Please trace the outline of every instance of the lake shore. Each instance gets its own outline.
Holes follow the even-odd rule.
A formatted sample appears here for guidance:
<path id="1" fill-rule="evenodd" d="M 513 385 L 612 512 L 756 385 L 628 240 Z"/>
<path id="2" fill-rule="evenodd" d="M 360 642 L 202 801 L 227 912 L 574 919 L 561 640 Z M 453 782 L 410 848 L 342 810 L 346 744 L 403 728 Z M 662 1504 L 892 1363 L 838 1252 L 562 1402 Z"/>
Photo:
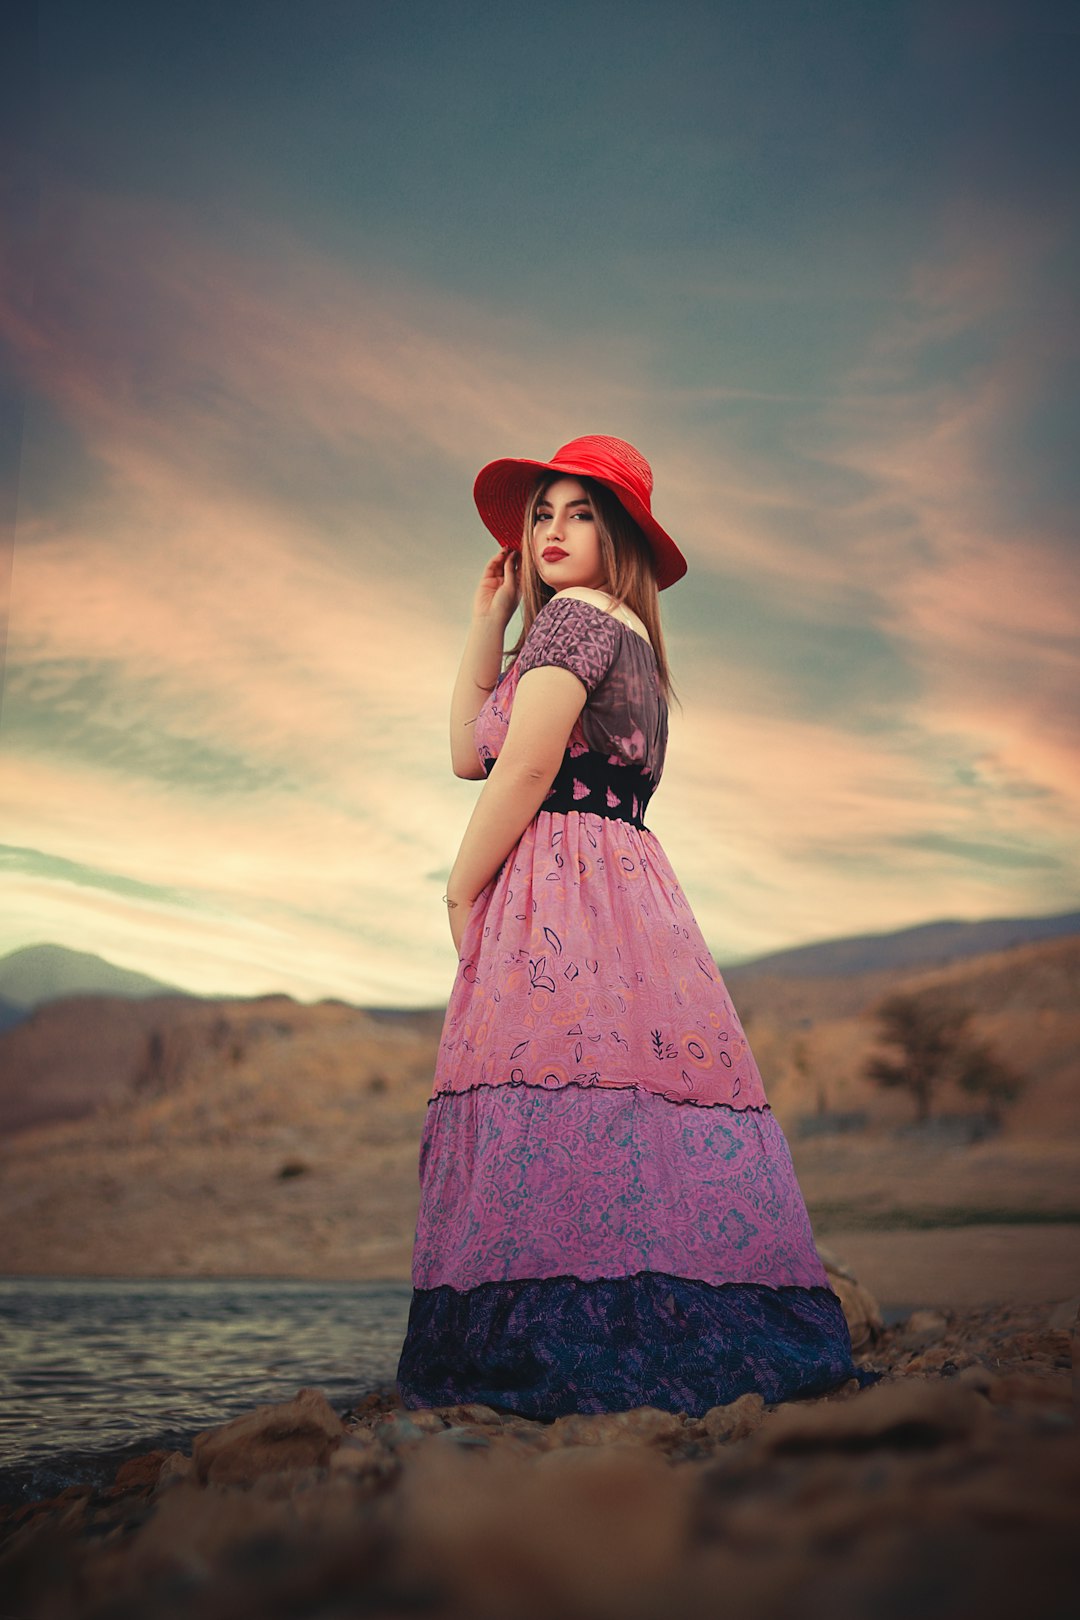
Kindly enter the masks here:
<path id="1" fill-rule="evenodd" d="M 950 1310 L 976 1308 L 1001 1300 L 1020 1307 L 1043 1301 L 1065 1301 L 1080 1293 L 1080 1225 L 1004 1225 L 982 1223 L 963 1226 L 875 1230 L 857 1227 L 833 1228 L 826 1224 L 821 1232 L 822 1244 L 839 1255 L 874 1296 L 894 1309 L 900 1304 Z"/>
<path id="2" fill-rule="evenodd" d="M 890 1312 L 922 1306 L 942 1308 L 975 1306 L 1001 1301 L 1023 1304 L 1041 1300 L 1063 1301 L 1080 1292 L 1080 1224 L 1029 1223 L 1011 1225 L 982 1220 L 959 1226 L 879 1228 L 814 1221 L 815 1231 L 823 1245 L 838 1256 Z M 98 1264 L 84 1262 L 77 1271 L 64 1267 L 59 1251 L 48 1257 L 54 1263 L 12 1272 L 8 1275 L 130 1279 L 143 1278 L 267 1280 L 303 1283 L 409 1283 L 411 1244 L 400 1240 L 388 1245 L 376 1240 L 369 1247 L 312 1259 L 311 1270 L 298 1271 L 293 1247 L 250 1263 L 155 1266 L 156 1251 L 135 1255 L 102 1255 Z"/>
<path id="3" fill-rule="evenodd" d="M 768 1407 L 752 1393 L 698 1417 L 652 1409 L 536 1422 L 477 1406 L 405 1411 L 385 1386 L 346 1412 L 334 1411 L 316 1388 L 203 1432 L 180 1450 L 150 1449 L 120 1463 L 110 1484 L 74 1486 L 48 1500 L 0 1509 L 0 1579 L 19 1620 L 92 1620 L 99 1615 L 224 1615 L 425 1614 L 437 1619 L 565 1614 L 580 1620 L 654 1620 L 715 1615 L 719 1590 L 728 1616 L 780 1620 L 823 1609 L 835 1620 L 909 1611 L 926 1620 L 1066 1611 L 1080 1591 L 1074 1547 L 1080 1523 L 1080 1430 L 1077 1423 L 1076 1302 L 1045 1301 L 917 1313 L 877 1333 L 860 1360 L 883 1375 L 876 1385 Z"/>

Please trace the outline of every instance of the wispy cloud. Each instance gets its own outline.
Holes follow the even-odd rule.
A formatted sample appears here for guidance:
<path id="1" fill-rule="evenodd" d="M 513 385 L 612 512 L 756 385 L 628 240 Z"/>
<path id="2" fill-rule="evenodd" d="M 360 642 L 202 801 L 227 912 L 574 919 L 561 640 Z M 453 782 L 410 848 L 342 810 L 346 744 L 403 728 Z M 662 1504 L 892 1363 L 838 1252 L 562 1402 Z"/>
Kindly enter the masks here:
<path id="1" fill-rule="evenodd" d="M 830 395 L 773 401 L 790 413 L 782 440 L 753 449 L 703 425 L 700 388 L 668 389 L 661 423 L 645 357 L 602 328 L 564 344 L 523 315 L 512 321 L 422 286 L 378 286 L 275 225 L 239 224 L 226 248 L 172 207 L 55 189 L 46 212 L 35 304 L 4 301 L 0 321 L 34 394 L 80 447 L 83 469 L 54 484 L 56 461 L 28 459 L 19 529 L 3 744 L 8 841 L 70 866 L 21 865 L 9 939 L 51 936 L 192 984 L 421 1001 L 445 995 L 453 968 L 439 888 L 476 789 L 449 775 L 444 716 L 484 542 L 467 500 L 472 473 L 493 454 L 545 450 L 594 425 L 642 438 L 659 471 L 658 509 L 691 555 L 695 588 L 671 603 L 670 628 L 686 705 L 654 816 L 712 944 L 726 954 L 951 912 L 1052 908 L 1077 881 L 1070 837 L 1080 806 L 1070 707 L 1076 687 L 1075 572 L 1051 498 L 1019 497 L 1022 463 L 1002 451 L 1057 362 L 1052 346 L 1030 342 L 1030 288 L 1056 241 L 1049 227 L 1019 237 L 1008 221 L 945 236 L 940 256 L 912 265 L 907 292 Z"/>

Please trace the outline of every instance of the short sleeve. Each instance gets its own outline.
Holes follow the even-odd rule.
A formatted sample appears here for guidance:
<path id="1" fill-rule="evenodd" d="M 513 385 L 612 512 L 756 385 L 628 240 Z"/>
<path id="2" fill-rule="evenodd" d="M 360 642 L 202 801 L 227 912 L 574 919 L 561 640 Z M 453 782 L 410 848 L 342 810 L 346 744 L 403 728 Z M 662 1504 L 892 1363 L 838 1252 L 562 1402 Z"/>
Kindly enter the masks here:
<path id="1" fill-rule="evenodd" d="M 565 668 L 578 677 L 590 695 L 608 672 L 616 653 L 619 628 L 613 617 L 602 609 L 576 598 L 560 598 L 549 601 L 535 618 L 517 661 L 519 676 L 536 667 L 555 666 Z"/>

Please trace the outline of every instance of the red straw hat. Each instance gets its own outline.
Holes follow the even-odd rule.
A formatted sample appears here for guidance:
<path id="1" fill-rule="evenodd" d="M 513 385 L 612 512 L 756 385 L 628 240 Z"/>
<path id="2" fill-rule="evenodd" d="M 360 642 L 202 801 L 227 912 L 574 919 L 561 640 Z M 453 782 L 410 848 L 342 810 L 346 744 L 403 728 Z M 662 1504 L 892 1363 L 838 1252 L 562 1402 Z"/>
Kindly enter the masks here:
<path id="1" fill-rule="evenodd" d="M 509 457 L 483 466 L 475 481 L 474 498 L 483 522 L 504 548 L 520 550 L 526 510 L 539 473 L 550 472 L 592 479 L 607 487 L 646 536 L 654 555 L 658 589 L 662 589 L 678 581 L 687 571 L 687 563 L 676 544 L 653 518 L 650 505 L 653 482 L 651 468 L 643 456 L 628 442 L 604 435 L 589 435 L 574 440 L 559 449 L 548 463 Z"/>

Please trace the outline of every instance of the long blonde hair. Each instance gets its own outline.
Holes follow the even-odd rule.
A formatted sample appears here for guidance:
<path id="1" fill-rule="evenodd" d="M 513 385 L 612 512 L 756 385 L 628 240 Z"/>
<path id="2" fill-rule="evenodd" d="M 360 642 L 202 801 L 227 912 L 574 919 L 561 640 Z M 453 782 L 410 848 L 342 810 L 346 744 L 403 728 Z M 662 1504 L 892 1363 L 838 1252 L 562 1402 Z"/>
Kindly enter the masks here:
<path id="1" fill-rule="evenodd" d="M 589 497 L 593 508 L 607 592 L 617 605 L 626 604 L 645 624 L 655 654 L 661 690 L 669 701 L 674 694 L 663 636 L 653 554 L 645 535 L 607 487 L 588 477 L 579 478 Z M 537 508 L 550 486 L 564 475 L 556 472 L 540 478 L 526 506 L 521 547 L 522 605 L 522 629 L 516 645 L 505 655 L 508 664 L 518 655 L 538 613 L 555 594 L 554 588 L 544 582 L 536 568 L 533 547 L 533 530 Z"/>

